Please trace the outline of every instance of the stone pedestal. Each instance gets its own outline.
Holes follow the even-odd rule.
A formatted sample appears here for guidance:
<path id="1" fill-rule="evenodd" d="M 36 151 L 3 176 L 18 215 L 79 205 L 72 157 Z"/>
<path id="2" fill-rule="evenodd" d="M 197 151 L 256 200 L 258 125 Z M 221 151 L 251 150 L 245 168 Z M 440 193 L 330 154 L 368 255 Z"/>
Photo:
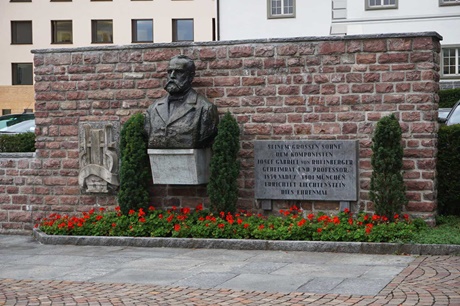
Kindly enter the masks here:
<path id="1" fill-rule="evenodd" d="M 148 149 L 148 151 L 154 184 L 188 185 L 196 185 L 208 183 L 209 179 L 210 170 L 211 148 L 205 149 Z"/>

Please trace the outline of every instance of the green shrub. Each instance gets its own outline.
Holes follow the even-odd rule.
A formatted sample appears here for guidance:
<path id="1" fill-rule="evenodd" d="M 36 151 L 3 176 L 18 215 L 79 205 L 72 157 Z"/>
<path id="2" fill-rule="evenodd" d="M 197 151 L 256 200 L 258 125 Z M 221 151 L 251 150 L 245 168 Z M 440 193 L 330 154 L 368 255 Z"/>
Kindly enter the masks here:
<path id="1" fill-rule="evenodd" d="M 370 198 L 374 203 L 375 213 L 392 219 L 395 214 L 400 214 L 403 206 L 408 203 L 405 194 L 405 188 L 401 172 L 403 164 L 402 160 L 403 156 L 403 149 L 401 143 L 401 129 L 397 119 L 392 115 L 381 118 L 377 124 L 373 139 L 371 163 L 373 168 L 371 179 L 370 192 Z"/>
<path id="2" fill-rule="evenodd" d="M 452 108 L 456 102 L 460 100 L 460 87 L 456 89 L 440 90 L 438 93 L 440 99 L 439 103 L 439 107 L 442 108 Z"/>
<path id="3" fill-rule="evenodd" d="M 460 181 L 459 177 L 460 169 L 460 125 L 452 125 L 450 126 L 441 126 L 438 133 L 437 175 L 438 174 L 437 180 L 438 202 L 438 213 L 445 215 L 450 214 L 460 216 Z"/>
<path id="4" fill-rule="evenodd" d="M 237 122 L 231 114 L 227 112 L 218 125 L 218 132 L 213 145 L 213 155 L 211 159 L 210 172 L 210 181 L 207 187 L 208 194 L 210 199 L 210 209 L 214 212 L 218 213 L 222 211 L 227 212 L 234 212 L 236 208 L 236 204 L 238 197 L 238 192 L 237 179 L 239 174 L 240 166 L 237 156 L 240 148 L 239 139 L 239 128 Z"/>
<path id="5" fill-rule="evenodd" d="M 120 150 L 121 156 L 120 179 L 120 189 L 118 195 L 118 202 L 123 213 L 126 214 L 132 209 L 147 208 L 149 204 L 149 196 L 148 187 L 151 183 L 151 175 L 147 150 L 147 141 L 144 129 L 144 118 L 143 114 L 139 113 L 132 116 L 123 126 L 120 136 Z"/>
<path id="6" fill-rule="evenodd" d="M 32 132 L 26 132 L 28 133 L 23 133 L 11 135 L 6 134 L 0 135 L 0 152 L 35 152 L 35 134 Z"/>

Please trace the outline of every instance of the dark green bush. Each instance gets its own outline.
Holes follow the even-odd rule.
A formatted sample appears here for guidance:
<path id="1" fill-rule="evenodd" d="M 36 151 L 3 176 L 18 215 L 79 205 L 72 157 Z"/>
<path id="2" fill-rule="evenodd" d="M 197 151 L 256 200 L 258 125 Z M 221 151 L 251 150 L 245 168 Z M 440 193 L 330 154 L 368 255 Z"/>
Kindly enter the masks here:
<path id="1" fill-rule="evenodd" d="M 440 90 L 438 93 L 440 99 L 439 103 L 439 107 L 442 108 L 449 108 L 453 107 L 456 102 L 460 100 L 460 87 L 456 89 Z"/>
<path id="2" fill-rule="evenodd" d="M 35 152 L 35 134 L 32 132 L 26 132 L 28 133 L 14 134 L 15 135 L 4 134 L 0 135 L 0 152 L 4 153 L 7 152 Z"/>
<path id="3" fill-rule="evenodd" d="M 240 166 L 237 156 L 240 148 L 239 139 L 239 128 L 237 122 L 231 114 L 227 112 L 218 125 L 218 133 L 212 148 L 213 152 L 210 168 L 210 181 L 207 187 L 208 194 L 210 199 L 210 210 L 216 213 L 222 212 L 234 212 L 236 209 L 236 204 L 238 197 L 238 192 L 237 179 L 239 174 Z"/>
<path id="4" fill-rule="evenodd" d="M 459 177 L 460 169 L 460 125 L 453 125 L 449 126 L 441 126 L 438 133 L 438 148 L 437 163 L 438 185 L 437 189 L 438 193 L 438 213 L 445 215 L 455 215 L 460 216 L 460 181 Z"/>
<path id="5" fill-rule="evenodd" d="M 131 209 L 136 210 L 140 208 L 146 209 L 149 205 L 149 194 L 148 190 L 151 183 L 151 174 L 147 149 L 147 139 L 144 130 L 144 118 L 143 114 L 139 113 L 132 116 L 123 126 L 120 136 L 120 150 L 121 156 L 120 179 L 120 189 L 118 195 L 118 202 L 123 214 L 127 214 Z"/>
<path id="6" fill-rule="evenodd" d="M 374 203 L 375 214 L 386 216 L 391 220 L 395 214 L 400 214 L 404 205 L 408 203 L 405 194 L 405 187 L 401 172 L 403 164 L 403 149 L 401 143 L 401 129 L 397 119 L 393 114 L 380 119 L 377 125 L 373 139 L 371 163 L 373 168 L 371 179 L 370 194 L 370 198 Z"/>

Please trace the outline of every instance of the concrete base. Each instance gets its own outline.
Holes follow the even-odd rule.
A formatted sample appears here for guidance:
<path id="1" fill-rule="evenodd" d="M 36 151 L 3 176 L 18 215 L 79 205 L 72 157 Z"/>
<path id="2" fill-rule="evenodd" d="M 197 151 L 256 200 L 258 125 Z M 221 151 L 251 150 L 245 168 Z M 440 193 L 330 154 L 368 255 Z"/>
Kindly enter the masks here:
<path id="1" fill-rule="evenodd" d="M 148 149 L 148 151 L 153 179 L 154 184 L 187 185 L 194 185 L 205 184 L 209 182 L 211 151 L 210 147 L 205 149 Z"/>

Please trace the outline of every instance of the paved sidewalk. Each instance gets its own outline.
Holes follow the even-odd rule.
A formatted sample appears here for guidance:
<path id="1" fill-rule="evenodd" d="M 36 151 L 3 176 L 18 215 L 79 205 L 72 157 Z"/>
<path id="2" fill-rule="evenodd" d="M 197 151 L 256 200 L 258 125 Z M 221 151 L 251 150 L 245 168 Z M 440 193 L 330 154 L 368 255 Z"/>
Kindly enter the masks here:
<path id="1" fill-rule="evenodd" d="M 0 305 L 231 305 L 450 305 L 460 305 L 460 257 L 450 256 L 408 256 L 297 252 L 207 249 L 145 248 L 133 247 L 103 246 L 41 245 L 30 237 L 0 235 Z"/>

